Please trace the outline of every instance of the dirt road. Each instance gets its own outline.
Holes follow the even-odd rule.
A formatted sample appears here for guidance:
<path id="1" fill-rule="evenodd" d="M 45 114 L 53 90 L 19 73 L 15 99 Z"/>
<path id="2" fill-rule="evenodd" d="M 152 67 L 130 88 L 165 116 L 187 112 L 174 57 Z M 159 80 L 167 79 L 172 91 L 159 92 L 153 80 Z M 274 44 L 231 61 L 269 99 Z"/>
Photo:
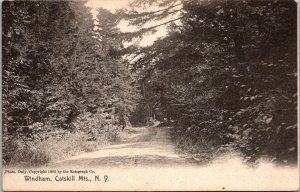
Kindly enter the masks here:
<path id="1" fill-rule="evenodd" d="M 164 127 L 160 128 L 144 127 L 128 130 L 127 140 L 120 143 L 105 147 L 98 151 L 87 153 L 72 157 L 63 161 L 52 163 L 41 170 L 52 170 L 50 171 L 63 170 L 67 172 L 60 173 L 46 174 L 53 179 L 53 182 L 39 182 L 39 189 L 47 191 L 52 190 L 56 187 L 58 189 L 82 191 L 85 190 L 97 191 L 101 190 L 106 191 L 112 190 L 133 191 L 163 191 L 182 190 L 180 191 L 195 190 L 215 190 L 219 191 L 228 190 L 256 190 L 260 191 L 267 190 L 285 190 L 289 189 L 293 191 L 299 188 L 299 175 L 297 167 L 279 167 L 269 162 L 262 162 L 258 167 L 254 168 L 249 167 L 243 163 L 243 159 L 233 154 L 217 159 L 210 163 L 205 165 L 197 163 L 193 160 L 182 157 L 176 153 L 174 145 L 170 139 L 171 128 Z M 24 182 L 24 174 L 7 174 L 4 182 L 15 181 L 11 185 L 11 189 L 18 189 L 13 187 L 15 182 L 22 183 L 22 189 L 30 189 L 35 186 L 32 182 Z M 86 177 L 90 178 L 89 182 L 84 181 L 76 182 L 62 182 L 58 181 L 53 183 L 56 177 L 68 177 L 66 176 Z M 105 175 L 108 182 L 91 181 L 96 177 L 105 179 Z M 71 173 L 71 171 L 85 171 L 89 170 L 88 174 Z M 37 177 L 36 173 L 30 176 Z M 38 168 L 38 172 L 42 168 Z"/>
<path id="2" fill-rule="evenodd" d="M 61 169 L 76 168 L 73 170 L 85 170 L 90 169 L 99 174 L 107 174 L 110 181 L 105 185 L 90 181 L 89 185 L 84 185 L 80 182 L 72 182 L 68 183 L 64 182 L 58 183 L 65 189 L 80 190 L 78 189 L 100 190 L 127 190 L 131 191 L 142 190 L 180 190 L 184 191 L 189 190 L 257 190 L 274 190 L 289 189 L 293 190 L 297 189 L 299 178 L 297 167 L 280 167 L 276 166 L 270 162 L 262 162 L 255 169 L 247 166 L 243 163 L 243 159 L 233 154 L 219 158 L 205 165 L 199 163 L 193 159 L 188 159 L 179 155 L 176 151 L 170 137 L 171 128 L 165 127 L 157 128 L 159 127 L 142 127 L 128 130 L 128 134 L 127 139 L 119 144 L 112 145 L 105 147 L 98 151 L 87 153 L 72 157 L 63 161 L 53 163 L 47 166 L 48 169 Z"/>
<path id="3" fill-rule="evenodd" d="M 179 166 L 187 166 L 192 164 L 195 162 L 191 159 L 187 159 L 183 157 L 176 153 L 174 144 L 171 142 L 170 133 L 171 128 L 165 127 L 140 127 L 136 128 L 133 128 L 129 130 L 128 138 L 124 141 L 119 144 L 112 145 L 105 147 L 98 151 L 86 153 L 76 156 L 74 156 L 66 160 L 50 164 L 49 167 L 94 167 L 110 167 L 121 166 L 128 167 L 151 166 L 157 166 L 162 167 L 178 165 Z"/>

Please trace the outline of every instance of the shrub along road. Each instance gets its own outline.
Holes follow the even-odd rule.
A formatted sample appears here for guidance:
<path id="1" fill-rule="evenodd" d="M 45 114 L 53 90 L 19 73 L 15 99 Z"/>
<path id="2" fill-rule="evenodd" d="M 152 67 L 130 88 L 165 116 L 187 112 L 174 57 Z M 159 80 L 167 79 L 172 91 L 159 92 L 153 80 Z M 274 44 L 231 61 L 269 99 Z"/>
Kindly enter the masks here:
<path id="1" fill-rule="evenodd" d="M 171 139 L 171 134 L 172 128 L 166 127 L 141 127 L 137 128 L 127 129 L 124 133 L 126 139 L 119 143 L 105 147 L 98 151 L 81 154 L 62 161 L 50 163 L 46 169 L 62 169 L 66 170 L 71 169 L 85 170 L 89 169 L 93 170 L 97 173 L 108 174 L 111 181 L 105 185 L 101 185 L 102 189 L 113 190 L 121 189 L 124 190 L 138 190 L 147 188 L 149 190 L 201 190 L 213 189 L 228 190 L 243 190 L 247 189 L 251 190 L 290 189 L 296 189 L 298 178 L 298 171 L 297 167 L 292 167 L 276 166 L 272 163 L 268 162 L 261 162 L 255 169 L 248 166 L 243 162 L 242 158 L 233 154 L 219 157 L 208 164 L 204 165 L 193 159 L 184 157 L 176 153 L 175 146 Z M 80 182 L 74 182 L 67 187 L 74 189 L 82 187 Z M 94 190 L 99 189 L 99 183 L 91 182 L 90 189 Z"/>

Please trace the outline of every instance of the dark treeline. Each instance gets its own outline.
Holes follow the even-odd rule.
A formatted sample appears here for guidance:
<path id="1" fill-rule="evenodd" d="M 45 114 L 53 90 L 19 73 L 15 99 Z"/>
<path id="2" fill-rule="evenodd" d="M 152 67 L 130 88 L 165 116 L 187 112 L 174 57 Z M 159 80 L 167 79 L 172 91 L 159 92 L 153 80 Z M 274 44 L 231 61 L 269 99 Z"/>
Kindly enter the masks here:
<path id="1" fill-rule="evenodd" d="M 264 157 L 280 162 L 295 162 L 297 158 L 297 52 L 296 2 L 290 0 L 285 1 L 231 0 L 211 1 L 207 0 L 184 0 L 180 1 L 163 1 L 161 11 L 139 13 L 132 11 L 123 11 L 118 14 L 127 19 L 134 25 L 140 25 L 148 21 L 155 20 L 161 21 L 171 14 L 177 14 L 175 18 L 159 25 L 168 25 L 169 33 L 166 38 L 157 41 L 151 46 L 136 50 L 135 55 L 139 58 L 134 64 L 136 69 L 140 74 L 140 84 L 144 97 L 135 116 L 136 119 L 157 119 L 178 128 L 174 133 L 178 147 L 184 152 L 198 156 L 204 160 L 212 157 L 218 152 L 232 150 L 241 152 L 247 161 L 254 162 L 260 157 Z M 123 34 L 126 38 L 141 36 L 154 30 L 158 26 L 154 26 L 134 33 Z M 151 1 L 140 0 L 136 2 L 134 6 L 151 6 Z"/>
<path id="2" fill-rule="evenodd" d="M 162 125 L 173 126 L 174 142 L 182 152 L 195 156 L 206 161 L 223 152 L 238 151 L 248 162 L 254 162 L 262 156 L 277 162 L 291 163 L 296 161 L 297 157 L 297 16 L 296 3 L 292 0 L 280 1 L 240 0 L 177 0 L 154 1 L 148 0 L 136 0 L 131 5 L 132 9 L 116 11 L 114 14 L 100 8 L 95 25 L 89 10 L 84 6 L 86 2 L 62 1 L 35 1 L 3 2 L 3 24 L 2 29 L 3 51 L 3 122 L 4 162 L 9 165 L 21 159 L 33 161 L 33 164 L 39 164 L 39 159 L 44 159 L 44 163 L 50 161 L 48 148 L 59 149 L 52 146 L 61 141 L 70 142 L 70 146 L 66 147 L 62 153 L 87 143 L 106 140 L 113 141 L 131 123 L 135 125 L 149 125 L 158 120 Z M 124 49 L 123 42 L 143 37 L 157 30 L 161 26 L 166 26 L 168 30 L 167 36 L 154 42 L 152 46 L 142 47 L 135 44 Z M 160 21 L 159 25 L 138 30 L 134 32 L 122 33 L 117 27 L 119 20 L 128 20 L 131 25 L 139 26 L 152 21 Z M 161 7 L 160 11 L 139 11 L 144 7 L 150 7 L 155 5 Z M 69 139 L 71 134 L 85 135 L 74 141 Z M 83 151 L 95 150 L 95 145 L 83 146 Z M 130 62 L 122 56 L 129 54 L 136 58 Z M 171 21 L 164 20 L 172 14 L 175 15 Z"/>
<path id="3" fill-rule="evenodd" d="M 34 152 L 35 147 L 40 143 L 53 138 L 57 138 L 67 143 L 67 134 L 71 132 L 80 132 L 86 136 L 85 140 L 77 139 L 80 144 L 89 141 L 97 140 L 99 135 L 107 134 L 107 138 L 100 138 L 112 140 L 116 139 L 119 130 L 129 125 L 128 119 L 135 106 L 137 95 L 134 78 L 120 56 L 114 53 L 122 46 L 121 41 L 108 35 L 115 30 L 116 23 L 112 20 L 100 20 L 110 13 L 102 11 L 98 16 L 100 22 L 95 26 L 90 11 L 85 5 L 86 1 L 23 1 L 9 2 L 5 1 L 3 5 L 3 29 L 2 33 L 3 43 L 3 136 L 4 146 L 3 150 L 5 163 L 9 164 L 20 159 L 26 161 L 35 161 L 36 157 L 23 158 L 22 156 L 47 156 L 46 152 Z M 77 147 L 70 143 L 70 149 L 65 149 L 65 153 Z M 94 26 L 101 30 L 94 31 Z"/>

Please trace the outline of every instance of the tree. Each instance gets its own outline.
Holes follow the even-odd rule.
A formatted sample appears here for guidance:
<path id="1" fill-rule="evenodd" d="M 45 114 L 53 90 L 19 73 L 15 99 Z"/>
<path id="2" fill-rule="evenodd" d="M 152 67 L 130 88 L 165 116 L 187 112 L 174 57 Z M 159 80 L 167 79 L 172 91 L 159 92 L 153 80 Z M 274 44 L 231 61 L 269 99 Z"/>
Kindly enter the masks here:
<path id="1" fill-rule="evenodd" d="M 50 135 L 58 130 L 63 131 L 82 131 L 95 137 L 94 133 L 98 133 L 107 128 L 112 126 L 125 128 L 125 123 L 134 107 L 134 100 L 136 96 L 134 79 L 126 63 L 117 52 L 121 49 L 119 42 L 108 35 L 108 31 L 96 31 L 92 16 L 84 1 L 76 2 L 14 2 L 4 1 L 3 6 L 3 78 L 4 144 L 5 161 L 9 162 L 11 157 L 14 141 L 20 141 L 22 146 L 35 145 L 34 141 L 47 139 Z M 107 121 L 107 111 L 112 103 L 115 114 L 110 114 L 116 117 L 117 121 Z M 104 15 L 109 13 L 102 11 Z"/>
<path id="2" fill-rule="evenodd" d="M 147 32 L 155 30 L 158 26 L 167 25 L 169 29 L 168 37 L 157 41 L 151 46 L 144 48 L 136 48 L 140 57 L 135 63 L 136 70 L 141 73 L 141 85 L 149 94 L 144 98 L 151 106 L 157 106 L 154 101 L 159 101 L 161 119 L 167 118 L 173 120 L 179 129 L 179 142 L 188 151 L 195 153 L 213 152 L 224 148 L 233 148 L 242 152 L 248 161 L 254 161 L 263 156 L 274 158 L 279 161 L 292 161 L 296 159 L 297 144 L 296 121 L 296 4 L 291 1 L 210 1 L 168 1 L 158 4 L 163 8 L 159 11 L 145 12 L 127 11 L 119 13 L 123 18 L 138 26 L 153 20 L 162 21 L 156 26 L 148 27 L 132 33 L 123 34 L 125 39 L 142 36 Z M 177 17 L 167 21 L 163 21 L 169 14 L 181 12 Z M 148 5 L 149 1 L 136 1 L 135 5 L 139 5 L 144 3 Z M 198 146 L 197 152 L 191 150 Z M 186 147 L 184 142 L 190 142 Z"/>
<path id="3" fill-rule="evenodd" d="M 121 125 L 122 129 L 124 130 L 126 126 L 130 124 L 129 121 L 130 114 L 135 110 L 136 102 L 139 98 L 139 94 L 136 88 L 136 80 L 135 76 L 131 70 L 129 65 L 126 60 L 122 58 L 123 54 L 122 52 L 123 46 L 121 38 L 113 34 L 119 33 L 117 26 L 119 20 L 115 15 L 108 11 L 104 9 L 99 9 L 97 18 L 98 18 L 96 26 L 96 37 L 100 40 L 101 44 L 101 48 L 106 54 L 105 60 L 105 64 L 107 71 L 109 75 L 106 80 L 104 88 L 105 95 L 104 100 L 110 104 L 116 120 L 117 124 Z"/>

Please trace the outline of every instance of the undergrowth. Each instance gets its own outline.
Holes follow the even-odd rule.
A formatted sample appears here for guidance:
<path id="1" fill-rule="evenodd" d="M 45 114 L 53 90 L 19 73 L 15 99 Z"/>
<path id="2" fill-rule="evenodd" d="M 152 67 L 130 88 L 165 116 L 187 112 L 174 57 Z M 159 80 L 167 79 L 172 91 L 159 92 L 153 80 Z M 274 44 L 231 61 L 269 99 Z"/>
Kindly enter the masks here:
<path id="1" fill-rule="evenodd" d="M 62 160 L 68 157 L 80 154 L 86 152 L 90 152 L 98 150 L 103 147 L 113 143 L 121 141 L 125 133 L 117 129 L 115 129 L 99 134 L 95 135 L 91 141 L 90 136 L 83 132 L 69 132 L 64 135 L 59 137 L 55 136 L 42 140 L 38 139 L 31 141 L 24 141 L 15 137 L 9 137 L 3 144 L 3 162 L 4 166 L 21 167 L 33 167 L 42 166 L 54 161 Z"/>
<path id="2" fill-rule="evenodd" d="M 206 139 L 206 137 L 201 135 L 193 136 L 194 134 L 189 133 L 186 129 L 176 128 L 173 129 L 175 130 L 171 132 L 172 136 L 172 139 L 176 147 L 176 151 L 179 153 L 196 160 L 200 163 L 207 163 L 211 161 L 215 158 L 224 153 L 224 151 L 220 150 L 219 145 L 218 143 L 211 140 Z"/>

